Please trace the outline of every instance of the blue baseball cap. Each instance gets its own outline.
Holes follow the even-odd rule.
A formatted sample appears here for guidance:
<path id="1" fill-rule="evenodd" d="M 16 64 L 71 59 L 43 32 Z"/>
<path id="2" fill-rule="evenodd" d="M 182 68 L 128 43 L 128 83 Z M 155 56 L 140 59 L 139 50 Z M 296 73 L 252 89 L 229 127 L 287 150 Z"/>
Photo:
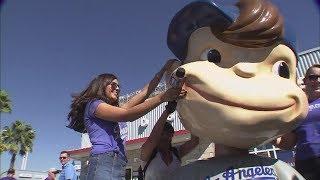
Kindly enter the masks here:
<path id="1" fill-rule="evenodd" d="M 203 0 L 193 2 L 187 5 L 178 12 L 173 18 L 169 26 L 167 37 L 167 44 L 169 48 L 177 58 L 183 61 L 186 56 L 189 36 L 195 31 L 200 28 L 209 26 L 214 30 L 222 32 L 228 29 L 229 26 L 238 18 L 239 14 L 239 9 L 235 5 L 231 6 L 221 6 L 213 1 Z M 296 47 L 295 35 L 291 32 L 290 28 L 286 28 L 283 35 L 282 39 L 284 44 L 288 45 L 296 54 L 295 46 Z M 286 27 L 288 26 L 285 23 L 284 25 Z"/>

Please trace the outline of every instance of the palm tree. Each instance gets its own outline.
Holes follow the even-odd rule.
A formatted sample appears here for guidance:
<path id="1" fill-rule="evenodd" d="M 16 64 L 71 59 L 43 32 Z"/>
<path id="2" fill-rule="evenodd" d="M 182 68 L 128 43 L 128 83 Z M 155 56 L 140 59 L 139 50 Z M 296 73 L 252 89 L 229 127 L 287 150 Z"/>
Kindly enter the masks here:
<path id="1" fill-rule="evenodd" d="M 0 136 L 0 156 L 2 153 L 3 152 L 7 150 L 7 145 L 3 143 L 3 136 L 1 131 Z"/>
<path id="2" fill-rule="evenodd" d="M 4 90 L 0 90 L 0 113 L 11 113 L 12 109 L 11 108 L 11 99 L 10 101 L 8 93 Z M 3 143 L 2 135 L 0 133 L 0 154 L 5 151 L 6 151 L 8 145 Z M 0 121 L 0 131 L 1 129 L 1 119 Z"/>
<path id="3" fill-rule="evenodd" d="M 4 112 L 9 113 L 12 111 L 11 106 L 11 99 L 10 101 L 8 93 L 4 90 L 0 90 L 0 112 Z"/>
<path id="4" fill-rule="evenodd" d="M 15 121 L 11 126 L 11 127 L 6 126 L 2 132 L 1 134 L 5 145 L 6 150 L 12 155 L 10 163 L 10 168 L 14 168 L 14 164 L 18 153 L 22 156 L 26 155 L 26 153 L 31 152 L 33 147 L 33 142 L 35 138 L 35 132 L 30 125 L 20 121 Z"/>

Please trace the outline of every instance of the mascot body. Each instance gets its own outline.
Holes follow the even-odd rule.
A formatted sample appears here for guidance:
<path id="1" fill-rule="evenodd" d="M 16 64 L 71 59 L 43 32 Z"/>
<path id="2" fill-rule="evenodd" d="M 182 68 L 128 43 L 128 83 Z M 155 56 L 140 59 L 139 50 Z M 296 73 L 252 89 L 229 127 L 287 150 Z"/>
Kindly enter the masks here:
<path id="1" fill-rule="evenodd" d="M 307 99 L 304 93 L 296 84 L 296 67 L 298 59 L 294 47 L 294 42 L 285 30 L 283 20 L 276 7 L 266 0 L 241 0 L 237 4 L 237 8 L 226 9 L 210 1 L 197 1 L 186 6 L 177 13 L 170 24 L 167 42 L 170 49 L 182 63 L 178 66 L 185 70 L 185 80 L 184 87 L 188 92 L 187 96 L 178 102 L 177 110 L 182 120 L 184 127 L 200 138 L 208 138 L 224 149 L 233 149 L 222 156 L 208 160 L 196 162 L 183 167 L 174 174 L 169 179 L 289 179 L 295 178 L 303 179 L 300 174 L 284 162 L 271 158 L 249 155 L 248 149 L 268 142 L 294 129 L 307 114 Z"/>

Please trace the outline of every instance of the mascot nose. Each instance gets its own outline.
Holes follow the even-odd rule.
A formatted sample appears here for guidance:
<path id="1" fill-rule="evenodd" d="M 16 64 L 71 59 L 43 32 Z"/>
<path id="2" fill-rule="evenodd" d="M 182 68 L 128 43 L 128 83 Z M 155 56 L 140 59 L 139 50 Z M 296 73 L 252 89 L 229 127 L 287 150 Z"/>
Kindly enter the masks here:
<path id="1" fill-rule="evenodd" d="M 179 78 L 183 78 L 185 75 L 185 69 L 181 67 L 180 67 L 176 70 L 175 75 Z"/>
<path id="2" fill-rule="evenodd" d="M 257 68 L 255 63 L 240 63 L 236 64 L 233 68 L 233 70 L 235 73 L 237 75 L 244 78 L 250 78 L 255 76 L 257 72 Z"/>
<path id="3" fill-rule="evenodd" d="M 179 69 L 176 69 L 171 76 L 171 78 L 169 82 L 170 85 L 174 87 L 177 87 L 181 85 L 182 81 L 185 76 L 185 69 L 181 67 L 177 68 Z"/>

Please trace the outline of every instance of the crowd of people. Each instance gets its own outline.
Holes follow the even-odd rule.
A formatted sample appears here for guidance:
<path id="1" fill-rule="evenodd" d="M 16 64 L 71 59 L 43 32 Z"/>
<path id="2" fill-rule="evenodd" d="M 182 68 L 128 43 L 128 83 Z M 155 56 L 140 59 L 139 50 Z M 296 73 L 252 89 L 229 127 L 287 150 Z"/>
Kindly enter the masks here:
<path id="1" fill-rule="evenodd" d="M 91 154 L 89 160 L 89 170 L 86 179 L 95 180 L 105 179 L 110 176 L 114 179 L 120 179 L 124 177 L 125 173 L 125 168 L 127 161 L 123 141 L 120 137 L 119 122 L 133 121 L 144 115 L 163 102 L 169 102 L 165 109 L 158 120 L 146 142 L 142 145 L 140 158 L 143 162 L 142 179 L 163 179 L 163 176 L 173 171 L 181 165 L 181 158 L 199 144 L 199 138 L 192 135 L 190 140 L 178 147 L 173 147 L 171 142 L 174 134 L 174 130 L 170 123 L 166 122 L 167 117 L 175 110 L 175 105 L 174 101 L 184 97 L 187 93 L 181 86 L 172 88 L 145 101 L 154 90 L 168 67 L 174 62 L 169 60 L 166 65 L 156 75 L 143 89 L 142 91 L 125 104 L 120 107 L 118 101 L 120 89 L 119 82 L 116 76 L 109 74 L 104 74 L 100 75 L 91 82 L 88 88 L 82 91 L 79 96 L 74 97 L 69 116 L 75 127 L 81 127 L 87 131 L 92 145 Z M 296 169 L 304 176 L 308 179 L 320 179 L 319 172 L 316 170 L 319 168 L 320 144 L 320 78 L 320 65 L 313 65 L 307 71 L 304 78 L 305 90 L 309 100 L 309 114 L 302 124 L 293 131 L 275 140 L 274 144 L 279 147 L 285 149 L 291 149 L 296 146 Z M 217 155 L 222 152 L 224 147 L 220 146 L 222 149 Z"/>
<path id="2" fill-rule="evenodd" d="M 92 146 L 90 154 L 87 180 L 124 179 L 127 159 L 123 140 L 120 135 L 119 122 L 135 121 L 159 105 L 164 102 L 169 102 L 154 126 L 150 135 L 142 146 L 140 158 L 143 162 L 142 173 L 140 179 L 150 179 L 157 180 L 181 166 L 181 158 L 187 154 L 198 145 L 199 141 L 198 137 L 191 135 L 191 139 L 178 147 L 172 147 L 172 139 L 174 135 L 174 129 L 171 124 L 167 121 L 168 116 L 175 111 L 176 104 L 176 100 L 185 97 L 187 92 L 180 86 L 171 88 L 159 94 L 149 98 L 150 94 L 154 91 L 161 79 L 167 69 L 173 64 L 174 60 L 169 60 L 165 65 L 143 89 L 136 95 L 124 104 L 120 105 L 119 101 L 120 87 L 118 78 L 112 74 L 102 74 L 93 79 L 87 88 L 78 95 L 73 97 L 70 114 L 69 112 L 70 127 L 80 132 L 88 132 Z M 320 65 L 316 64 L 311 66 L 306 72 L 304 80 L 305 89 L 304 89 L 309 101 L 309 113 L 305 120 L 294 130 L 274 140 L 273 144 L 282 149 L 291 150 L 295 149 L 295 168 L 307 179 L 320 179 L 320 173 L 319 169 L 320 165 Z M 59 174 L 59 180 L 73 180 L 77 179 L 75 168 L 71 163 L 68 152 L 62 151 L 59 157 L 62 167 L 62 171 L 52 170 L 49 171 L 46 180 L 55 180 L 57 172 Z M 0 180 L 14 180 L 15 169 L 9 169 L 6 176 Z M 224 150 L 231 151 L 233 149 L 225 149 L 225 147 L 217 145 L 217 155 L 222 154 Z"/>
<path id="3" fill-rule="evenodd" d="M 107 176 L 113 179 L 122 179 L 125 175 L 125 168 L 127 161 L 124 145 L 124 141 L 120 138 L 119 122 L 133 121 L 146 114 L 163 102 L 169 102 L 154 126 L 150 135 L 142 146 L 140 158 L 143 162 L 142 173 L 140 179 L 152 179 L 154 180 L 163 179 L 165 175 L 174 171 L 181 166 L 181 158 L 187 154 L 198 145 L 199 141 L 198 137 L 191 135 L 191 139 L 178 147 L 172 147 L 172 140 L 174 133 L 174 129 L 170 123 L 166 121 L 168 116 L 174 111 L 176 105 L 175 101 L 185 96 L 187 92 L 180 86 L 172 88 L 145 101 L 155 89 L 166 70 L 171 66 L 174 61 L 170 59 L 166 64 L 144 88 L 142 91 L 125 104 L 120 106 L 118 101 L 119 99 L 120 88 L 118 78 L 111 74 L 103 74 L 91 81 L 90 85 L 77 96 L 73 100 L 69 117 L 75 127 L 81 127 L 87 131 L 92 145 L 89 161 L 89 165 L 87 179 L 94 180 L 106 179 Z M 295 147 L 296 154 L 295 168 L 307 179 L 320 179 L 319 173 L 320 161 L 320 76 L 320 65 L 313 65 L 307 71 L 304 78 L 305 92 L 309 101 L 309 111 L 308 115 L 301 125 L 289 133 L 284 135 L 272 142 L 281 149 L 287 149 L 291 150 Z M 217 156 L 222 155 L 224 151 L 235 151 L 239 153 L 249 153 L 236 150 L 231 148 L 227 148 L 222 145 L 217 145 L 216 152 Z"/>

